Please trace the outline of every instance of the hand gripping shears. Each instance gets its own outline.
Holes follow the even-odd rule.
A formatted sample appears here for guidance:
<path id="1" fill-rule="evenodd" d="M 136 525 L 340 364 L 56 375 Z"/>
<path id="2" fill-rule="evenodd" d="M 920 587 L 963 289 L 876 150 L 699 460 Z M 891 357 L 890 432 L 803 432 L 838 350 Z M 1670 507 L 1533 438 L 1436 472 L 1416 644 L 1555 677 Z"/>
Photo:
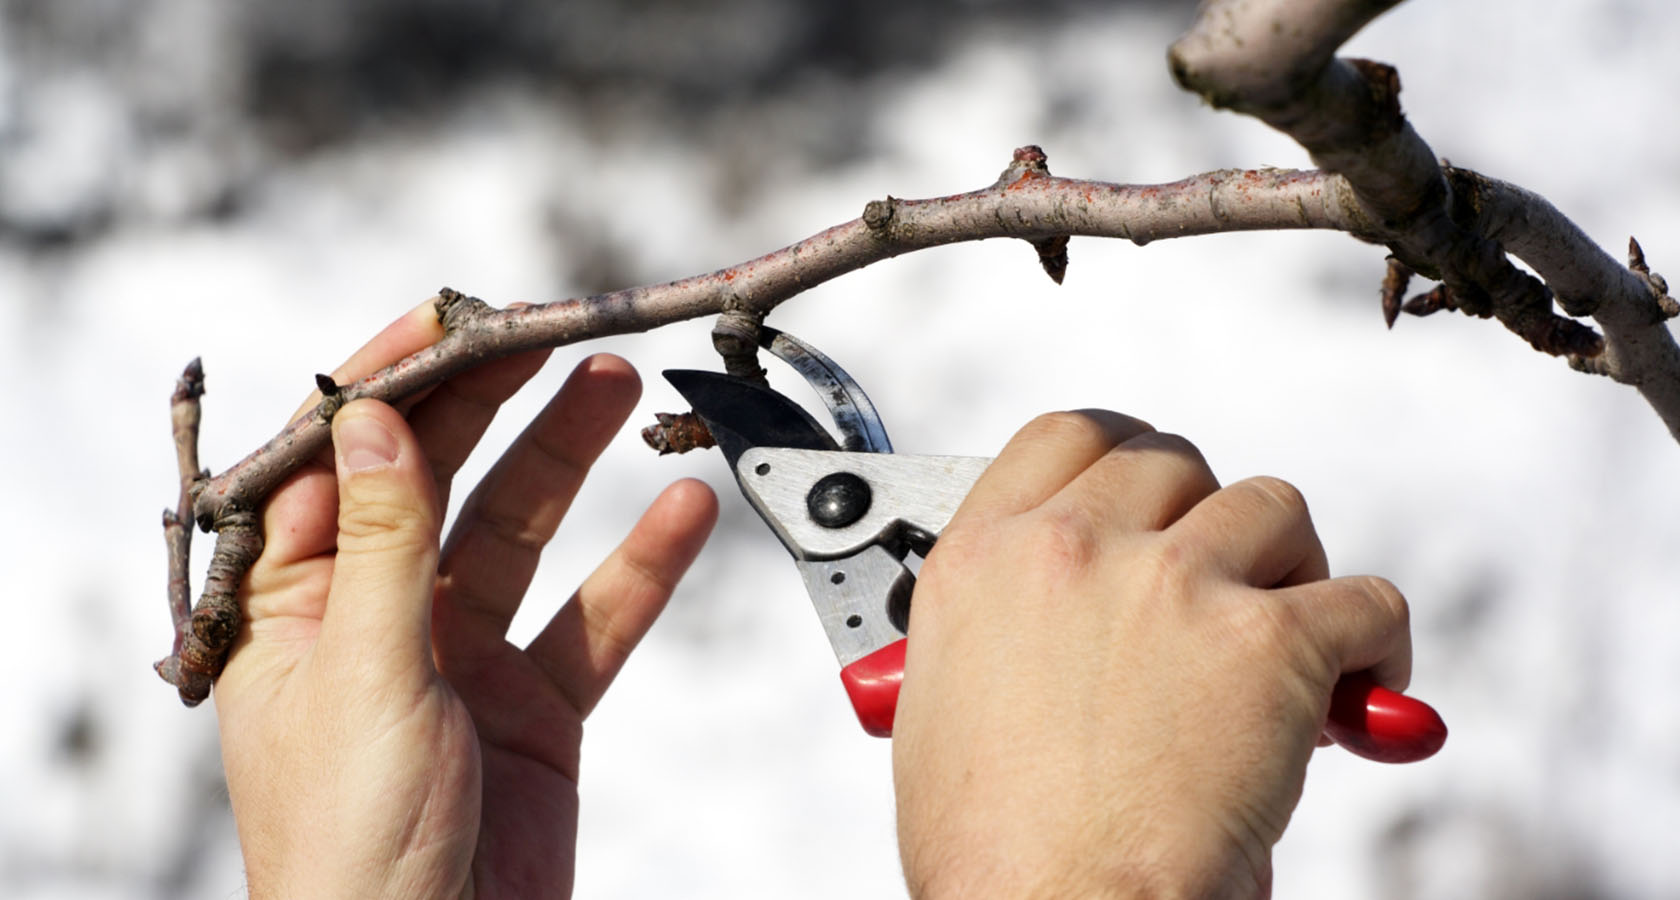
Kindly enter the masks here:
<path id="1" fill-rule="evenodd" d="M 991 459 L 975 457 L 894 454 L 880 416 L 866 394 L 838 364 L 806 343 L 763 325 L 760 344 L 800 373 L 821 398 L 839 433 L 835 437 L 797 403 L 759 382 L 726 374 L 694 370 L 668 370 L 664 374 L 710 430 L 744 496 L 791 554 L 841 667 L 841 679 L 862 727 L 873 736 L 890 737 L 903 673 L 910 604 L 915 576 L 905 561 L 911 553 L 924 558 Z M 1334 690 L 1326 735 L 1356 754 L 1383 762 L 1411 762 L 1432 756 L 1446 740 L 1446 725 L 1428 704 L 1381 687 L 1362 674 L 1344 676 Z"/>

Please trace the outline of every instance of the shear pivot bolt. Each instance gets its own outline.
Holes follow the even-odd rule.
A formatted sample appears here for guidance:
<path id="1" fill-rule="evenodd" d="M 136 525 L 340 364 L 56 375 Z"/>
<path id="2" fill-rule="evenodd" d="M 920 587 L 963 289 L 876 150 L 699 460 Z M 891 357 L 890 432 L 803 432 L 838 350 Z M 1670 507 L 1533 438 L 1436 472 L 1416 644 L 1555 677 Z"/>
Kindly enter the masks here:
<path id="1" fill-rule="evenodd" d="M 866 514 L 872 504 L 872 492 L 867 482 L 858 475 L 847 471 L 826 475 L 814 484 L 807 496 L 807 507 L 811 520 L 823 527 L 833 529 L 843 528 L 856 522 Z"/>

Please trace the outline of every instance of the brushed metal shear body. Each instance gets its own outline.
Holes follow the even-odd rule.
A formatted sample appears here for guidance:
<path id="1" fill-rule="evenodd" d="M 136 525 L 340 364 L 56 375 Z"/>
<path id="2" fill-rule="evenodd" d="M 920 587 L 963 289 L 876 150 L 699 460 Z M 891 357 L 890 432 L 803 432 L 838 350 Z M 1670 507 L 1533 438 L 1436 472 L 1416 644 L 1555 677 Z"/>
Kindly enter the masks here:
<path id="1" fill-rule="evenodd" d="M 890 737 L 903 670 L 914 574 L 906 561 L 910 554 L 925 557 L 991 459 L 978 457 L 895 454 L 876 408 L 855 381 L 834 360 L 788 334 L 761 325 L 761 345 L 793 367 L 814 388 L 836 425 L 836 438 L 797 403 L 762 383 L 721 373 L 693 370 L 668 370 L 664 374 L 710 430 L 744 496 L 792 556 L 839 663 L 842 681 L 863 729 L 873 736 Z M 1336 687 L 1326 734 L 1356 754 L 1381 761 L 1407 762 L 1432 756 L 1445 740 L 1446 728 L 1434 710 L 1424 703 L 1383 688 L 1358 674 L 1344 677 Z"/>

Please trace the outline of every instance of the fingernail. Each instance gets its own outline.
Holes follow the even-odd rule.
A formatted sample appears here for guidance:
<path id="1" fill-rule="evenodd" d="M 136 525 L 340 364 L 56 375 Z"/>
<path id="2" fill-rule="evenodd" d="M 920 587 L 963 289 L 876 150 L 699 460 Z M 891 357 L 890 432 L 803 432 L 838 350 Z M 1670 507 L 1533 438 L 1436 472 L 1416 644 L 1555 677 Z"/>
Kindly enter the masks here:
<path id="1" fill-rule="evenodd" d="M 381 424 L 371 416 L 359 416 L 338 422 L 335 438 L 335 443 L 340 465 L 347 475 L 391 464 L 398 454 L 398 444 L 394 436 Z"/>

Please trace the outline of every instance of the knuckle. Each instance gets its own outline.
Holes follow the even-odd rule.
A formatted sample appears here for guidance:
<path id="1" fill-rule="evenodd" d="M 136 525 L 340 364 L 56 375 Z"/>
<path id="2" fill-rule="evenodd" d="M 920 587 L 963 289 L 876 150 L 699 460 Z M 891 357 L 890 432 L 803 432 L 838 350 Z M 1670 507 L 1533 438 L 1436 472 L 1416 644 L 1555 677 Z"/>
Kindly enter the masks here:
<path id="1" fill-rule="evenodd" d="M 539 554 L 549 541 L 549 535 L 533 527 L 526 518 L 501 511 L 482 510 L 477 515 L 478 523 L 499 541 L 510 548 L 529 554 Z"/>
<path id="2" fill-rule="evenodd" d="M 1409 628 L 1410 622 L 1409 604 L 1400 590 L 1390 580 L 1378 576 L 1360 575 L 1347 578 L 1351 587 L 1363 596 L 1367 601 L 1379 607 L 1383 613 L 1392 623 L 1401 628 Z"/>
<path id="3" fill-rule="evenodd" d="M 1080 448 L 1094 447 L 1109 448 L 1153 431 L 1152 427 L 1143 421 L 1107 410 L 1087 409 L 1050 412 L 1037 416 L 1017 433 L 1017 439 L 1029 443 L 1047 443 L 1058 446 Z"/>
<path id="4" fill-rule="evenodd" d="M 1267 598 L 1246 594 L 1223 608 L 1219 627 L 1232 655 L 1251 664 L 1272 667 L 1285 660 L 1301 661 L 1321 661 L 1313 649 L 1311 623 L 1307 622 L 1301 610 L 1293 604 L 1272 602 Z"/>
<path id="5" fill-rule="evenodd" d="M 986 553 L 986 536 L 989 529 L 977 527 L 967 527 L 963 522 L 954 522 L 952 526 L 946 529 L 938 538 L 927 558 L 930 564 L 936 561 L 950 560 L 952 564 L 961 565 L 969 561 L 983 558 Z"/>
<path id="6" fill-rule="evenodd" d="M 996 559 L 998 548 L 992 537 L 993 529 L 954 527 L 945 531 L 938 539 L 926 557 L 916 583 L 916 597 L 939 596 L 945 588 L 961 584 L 969 574 L 975 571 L 989 559 Z M 916 604 L 923 605 L 924 601 L 917 599 Z"/>
<path id="7" fill-rule="evenodd" d="M 1301 612 L 1295 605 L 1262 601 L 1244 604 L 1243 608 L 1247 611 L 1245 627 L 1253 643 L 1271 652 L 1286 647 L 1293 647 L 1302 641 L 1307 630 Z"/>
<path id="8" fill-rule="evenodd" d="M 1190 440 L 1174 432 L 1149 431 L 1138 435 L 1127 442 L 1129 447 L 1162 452 L 1197 462 L 1204 462 L 1201 452 Z"/>
<path id="9" fill-rule="evenodd" d="M 1299 489 L 1290 482 L 1271 476 L 1255 476 L 1238 483 L 1240 486 L 1293 515 L 1307 515 L 1308 505 L 1305 497 Z"/>
<path id="10" fill-rule="evenodd" d="M 1143 588 L 1136 595 L 1152 597 L 1161 602 L 1193 603 L 1202 593 L 1202 567 L 1193 563 L 1198 551 L 1191 543 L 1169 533 L 1159 533 L 1127 561 L 1126 580 Z"/>
<path id="11" fill-rule="evenodd" d="M 1006 571 L 1018 584 L 1015 600 L 1054 595 L 1084 577 L 1101 561 L 1101 536 L 1097 525 L 1081 509 L 1041 508 L 1029 514 L 981 527 L 950 528 L 939 538 L 929 554 L 918 578 L 918 590 L 927 585 L 938 588 L 933 594 L 958 585 L 972 585 L 975 578 Z"/>
<path id="12" fill-rule="evenodd" d="M 1182 483 L 1197 483 L 1210 491 L 1218 488 L 1218 484 L 1202 452 L 1190 441 L 1177 433 L 1150 431 L 1127 440 L 1123 448 L 1126 453 L 1145 454 L 1152 458 L 1152 465 L 1159 467 L 1172 478 Z"/>
<path id="13" fill-rule="evenodd" d="M 361 498 L 358 502 L 341 504 L 338 520 L 340 549 L 378 549 L 423 542 L 434 530 L 431 516 L 423 509 L 394 499 L 374 496 Z"/>
<path id="14" fill-rule="evenodd" d="M 1025 540 L 1022 554 L 1025 559 L 1039 560 L 1055 581 L 1062 581 L 1090 568 L 1098 557 L 1099 539 L 1095 525 L 1082 511 L 1073 509 L 1045 510 L 1038 525 Z"/>
<path id="15" fill-rule="evenodd" d="M 1086 443 L 1106 438 L 1105 429 L 1090 415 L 1072 411 L 1057 411 L 1041 414 L 1030 421 L 1020 432 L 1021 437 L 1035 442 Z"/>

